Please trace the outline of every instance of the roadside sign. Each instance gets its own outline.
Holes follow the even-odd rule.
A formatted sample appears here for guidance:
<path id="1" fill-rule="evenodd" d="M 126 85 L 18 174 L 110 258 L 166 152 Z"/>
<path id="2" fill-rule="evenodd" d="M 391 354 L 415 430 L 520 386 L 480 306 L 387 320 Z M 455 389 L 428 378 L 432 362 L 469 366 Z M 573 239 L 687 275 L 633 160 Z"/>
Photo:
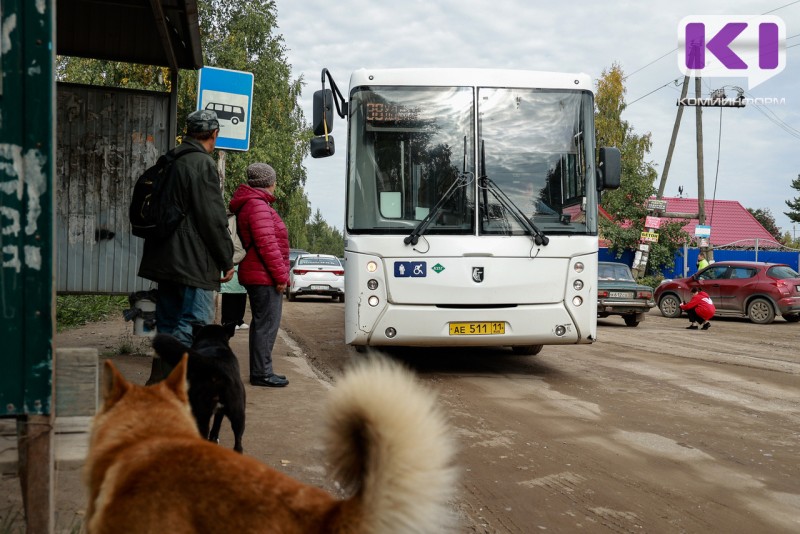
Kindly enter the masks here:
<path id="1" fill-rule="evenodd" d="M 660 228 L 660 225 L 662 221 L 661 217 L 647 216 L 645 222 L 645 227 L 648 228 L 652 228 L 656 229 Z"/>
<path id="2" fill-rule="evenodd" d="M 707 238 L 710 237 L 711 230 L 711 226 L 701 225 L 697 225 L 695 228 L 695 236 L 698 237 L 703 237 Z"/>
<path id="3" fill-rule="evenodd" d="M 219 149 L 225 149 L 245 151 L 249 150 L 249 141 L 254 77 L 252 73 L 211 67 L 200 68 L 198 94 L 197 109 L 208 109 L 216 112 L 220 123 L 220 133 L 215 146 Z"/>
<path id="4" fill-rule="evenodd" d="M 648 242 L 654 242 L 652 243 L 658 242 L 658 240 L 659 234 L 655 232 L 641 232 L 640 239 L 641 241 Z"/>
<path id="5" fill-rule="evenodd" d="M 646 205 L 647 210 L 654 211 L 666 211 L 667 207 L 667 200 L 649 199 Z"/>

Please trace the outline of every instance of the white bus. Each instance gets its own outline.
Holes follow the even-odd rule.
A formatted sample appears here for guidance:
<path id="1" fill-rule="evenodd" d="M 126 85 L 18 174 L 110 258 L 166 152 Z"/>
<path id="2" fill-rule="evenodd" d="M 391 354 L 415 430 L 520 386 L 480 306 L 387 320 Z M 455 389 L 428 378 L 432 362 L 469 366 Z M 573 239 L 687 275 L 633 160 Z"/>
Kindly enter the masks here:
<path id="1" fill-rule="evenodd" d="M 326 68 L 322 72 L 323 90 L 314 94 L 314 138 L 310 144 L 313 158 L 333 155 L 333 108 L 348 121 L 345 237 L 345 341 L 359 349 L 368 346 L 506 346 L 521 354 L 537 354 L 545 344 L 592 344 L 597 335 L 598 205 L 600 190 L 619 187 L 620 155 L 616 148 L 601 148 L 596 164 L 592 85 L 588 75 L 504 70 L 442 69 L 357 70 L 351 77 L 347 101 Z"/>

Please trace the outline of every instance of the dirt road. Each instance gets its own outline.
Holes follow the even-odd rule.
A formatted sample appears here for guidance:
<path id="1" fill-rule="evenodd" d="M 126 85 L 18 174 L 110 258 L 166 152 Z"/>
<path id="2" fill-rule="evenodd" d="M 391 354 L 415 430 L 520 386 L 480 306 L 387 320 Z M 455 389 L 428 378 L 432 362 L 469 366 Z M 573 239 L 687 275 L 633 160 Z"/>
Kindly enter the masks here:
<path id="1" fill-rule="evenodd" d="M 389 354 L 408 363 L 436 390 L 450 415 L 460 446 L 461 487 L 453 508 L 458 515 L 457 533 L 593 532 L 786 533 L 800 531 L 800 355 L 797 349 L 800 326 L 779 320 L 761 327 L 739 319 L 717 319 L 708 332 L 684 330 L 688 321 L 664 319 L 656 310 L 638 328 L 626 328 L 621 318 L 600 319 L 599 341 L 591 346 L 546 347 L 537 357 L 516 356 L 505 350 L 394 350 Z M 311 298 L 285 303 L 281 335 L 275 348 L 280 370 L 290 376 L 290 387 L 277 391 L 247 386 L 248 396 L 245 452 L 305 482 L 336 490 L 327 476 L 318 432 L 326 391 L 348 361 L 362 356 L 343 344 L 344 304 Z M 59 466 L 56 471 L 57 531 L 78 532 L 86 503 L 78 466 Z M 57 346 L 90 346 L 107 356 L 116 352 L 121 340 L 130 340 L 131 326 L 117 319 L 60 334 Z M 18 480 L 4 472 L 0 487 L 0 531 L 18 532 L 20 509 Z M 115 355 L 111 357 L 128 378 L 143 384 L 149 373 L 149 357 Z M 247 377 L 247 336 L 236 335 L 231 342 Z M 231 446 L 228 426 L 223 428 L 223 446 Z"/>
<path id="2" fill-rule="evenodd" d="M 547 347 L 536 357 L 515 356 L 505 350 L 395 350 L 390 354 L 409 363 L 423 378 L 438 389 L 456 428 L 461 445 L 462 489 L 457 505 L 465 532 L 721 532 L 800 532 L 800 353 L 797 349 L 800 327 L 777 319 L 772 325 L 755 325 L 740 319 L 717 319 L 709 331 L 686 331 L 686 320 L 666 319 L 654 310 L 638 328 L 627 328 L 619 317 L 600 320 L 599 341 L 591 346 Z M 303 347 L 313 366 L 332 376 L 357 354 L 342 345 L 343 304 L 310 299 L 285 304 L 283 327 Z"/>

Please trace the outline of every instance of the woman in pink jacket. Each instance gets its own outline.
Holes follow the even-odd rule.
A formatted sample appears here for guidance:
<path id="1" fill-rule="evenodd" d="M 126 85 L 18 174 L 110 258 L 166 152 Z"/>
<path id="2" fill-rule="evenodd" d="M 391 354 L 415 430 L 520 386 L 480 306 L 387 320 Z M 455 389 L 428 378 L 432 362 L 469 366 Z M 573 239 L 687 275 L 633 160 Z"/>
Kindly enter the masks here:
<path id="1" fill-rule="evenodd" d="M 238 268 L 238 279 L 246 289 L 249 297 L 252 315 L 251 327 L 249 333 L 250 382 L 254 386 L 283 387 L 289 384 L 285 376 L 273 372 L 272 352 L 281 320 L 283 294 L 289 281 L 289 244 L 287 228 L 281 218 L 271 205 L 275 201 L 276 173 L 270 165 L 263 163 L 254 163 L 247 167 L 248 181 L 237 188 L 230 203 L 230 210 L 237 215 L 238 231 L 247 253 Z"/>
<path id="2" fill-rule="evenodd" d="M 690 290 L 693 296 L 691 300 L 687 303 L 680 305 L 681 310 L 686 311 L 691 323 L 686 329 L 699 329 L 695 323 L 701 323 L 703 331 L 710 329 L 710 320 L 714 315 L 716 310 L 714 305 L 710 296 L 699 287 L 695 286 Z"/>

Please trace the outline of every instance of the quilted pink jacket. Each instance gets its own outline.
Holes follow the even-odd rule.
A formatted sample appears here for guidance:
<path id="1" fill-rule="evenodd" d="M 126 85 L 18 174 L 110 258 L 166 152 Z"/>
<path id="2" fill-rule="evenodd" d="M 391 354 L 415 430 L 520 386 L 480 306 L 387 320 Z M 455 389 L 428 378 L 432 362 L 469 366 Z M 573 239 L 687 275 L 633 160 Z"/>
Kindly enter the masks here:
<path id="1" fill-rule="evenodd" d="M 237 214 L 237 224 L 242 243 L 247 250 L 247 254 L 238 267 L 238 280 L 243 285 L 268 285 L 289 284 L 289 242 L 287 228 L 278 213 L 272 208 L 271 203 L 275 201 L 275 197 L 265 191 L 253 188 L 246 184 L 241 184 L 234 193 L 229 206 L 231 212 Z"/>

